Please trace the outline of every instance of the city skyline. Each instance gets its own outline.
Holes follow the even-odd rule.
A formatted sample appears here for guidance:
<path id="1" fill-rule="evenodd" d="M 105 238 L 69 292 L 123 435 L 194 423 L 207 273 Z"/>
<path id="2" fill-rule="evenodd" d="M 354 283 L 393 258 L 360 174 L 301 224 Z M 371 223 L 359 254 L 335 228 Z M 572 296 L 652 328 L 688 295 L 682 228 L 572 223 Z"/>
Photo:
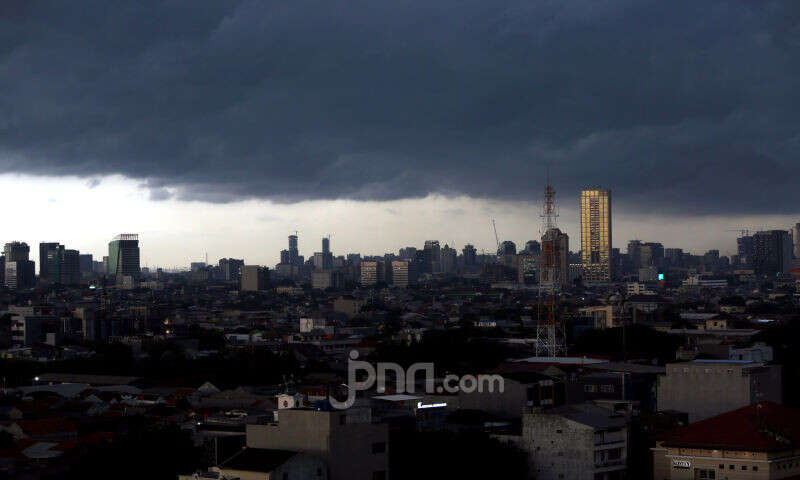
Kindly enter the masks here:
<path id="1" fill-rule="evenodd" d="M 151 202 L 135 183 L 118 178 L 108 178 L 89 188 L 82 179 L 60 180 L 44 186 L 39 178 L 5 184 L 11 194 L 31 193 L 45 195 L 40 201 L 52 214 L 48 223 L 31 223 L 25 210 L 9 210 L 7 219 L 17 227 L 0 241 L 24 241 L 32 246 L 31 259 L 38 263 L 38 243 L 54 241 L 93 255 L 97 261 L 107 254 L 107 243 L 120 232 L 137 232 L 142 237 L 142 267 L 185 268 L 193 261 L 201 261 L 207 252 L 210 260 L 229 257 L 242 258 L 249 263 L 272 266 L 279 262 L 279 251 L 286 248 L 286 236 L 299 230 L 299 252 L 308 258 L 321 249 L 321 238 L 332 233 L 331 250 L 336 254 L 383 255 L 407 246 L 422 246 L 425 240 L 436 239 L 460 250 L 468 242 L 490 254 L 496 250 L 490 219 L 496 219 L 500 240 L 513 240 L 520 249 L 528 239 L 541 240 L 540 202 L 503 202 L 464 198 L 431 197 L 423 199 L 388 202 L 320 201 L 289 205 L 277 205 L 255 200 L 222 205 L 168 200 L 175 204 L 163 215 L 163 202 Z M 624 252 L 629 240 L 655 241 L 699 255 L 710 249 L 719 249 L 722 255 L 735 254 L 739 228 L 755 230 L 776 228 L 790 230 L 800 216 L 769 216 L 717 219 L 721 225 L 709 227 L 707 218 L 641 217 L 618 206 L 614 198 L 613 246 Z M 573 251 L 577 251 L 580 237 L 578 208 L 579 192 L 565 191 L 553 182 L 558 193 L 559 225 L 574 241 Z M 88 205 L 92 206 L 98 218 L 75 216 Z M 120 190 L 125 193 L 111 203 L 102 200 Z M 180 225 L 186 215 L 197 219 L 189 226 Z M 132 215 L 115 213 L 135 209 Z M 97 233 L 97 225 L 103 225 L 103 235 Z M 0 187 L 9 177 L 0 176 Z M 369 238 L 362 234 L 371 231 Z"/>

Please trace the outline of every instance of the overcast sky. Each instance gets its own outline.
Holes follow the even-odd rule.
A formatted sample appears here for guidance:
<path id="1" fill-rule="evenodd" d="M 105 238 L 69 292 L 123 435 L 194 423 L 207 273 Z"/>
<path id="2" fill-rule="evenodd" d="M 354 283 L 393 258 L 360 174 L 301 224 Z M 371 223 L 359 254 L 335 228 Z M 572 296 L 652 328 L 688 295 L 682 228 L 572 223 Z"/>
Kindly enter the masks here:
<path id="1" fill-rule="evenodd" d="M 496 218 L 500 237 L 520 243 L 539 236 L 539 206 L 548 168 L 561 206 L 560 222 L 578 250 L 577 195 L 582 186 L 601 185 L 614 191 L 614 245 L 623 248 L 632 237 L 699 252 L 712 247 L 730 254 L 735 247 L 734 228 L 787 227 L 800 220 L 800 117 L 800 3 L 795 0 L 425 0 L 369 0 L 219 1 L 213 0 L 65 1 L 7 0 L 0 2 L 0 183 L 5 197 L 0 241 L 57 241 L 100 256 L 109 238 L 120 232 L 140 232 L 145 264 L 183 265 L 204 255 L 244 257 L 248 263 L 274 264 L 289 232 L 299 230 L 303 255 L 320 249 L 319 237 L 330 232 L 334 253 L 380 253 L 430 240 L 494 249 L 490 218 Z"/>

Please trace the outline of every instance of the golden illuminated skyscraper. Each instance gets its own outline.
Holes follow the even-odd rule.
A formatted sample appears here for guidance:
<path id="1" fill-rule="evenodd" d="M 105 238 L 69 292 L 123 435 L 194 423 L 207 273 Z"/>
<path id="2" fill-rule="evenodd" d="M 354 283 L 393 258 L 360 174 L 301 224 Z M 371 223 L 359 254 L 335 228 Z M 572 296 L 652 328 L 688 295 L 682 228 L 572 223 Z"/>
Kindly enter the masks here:
<path id="1" fill-rule="evenodd" d="M 612 234 L 611 219 L 611 193 L 609 189 L 594 188 L 582 190 L 580 198 L 581 224 L 581 251 L 584 274 L 583 278 L 584 282 L 610 282 L 612 278 L 611 263 Z"/>

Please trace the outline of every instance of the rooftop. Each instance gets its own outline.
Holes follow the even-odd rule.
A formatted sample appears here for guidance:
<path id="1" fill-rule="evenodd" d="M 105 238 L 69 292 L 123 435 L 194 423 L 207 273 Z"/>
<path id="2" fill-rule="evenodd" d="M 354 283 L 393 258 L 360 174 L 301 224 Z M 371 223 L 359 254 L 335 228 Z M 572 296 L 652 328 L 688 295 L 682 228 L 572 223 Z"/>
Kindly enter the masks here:
<path id="1" fill-rule="evenodd" d="M 734 450 L 745 451 L 780 451 L 800 447 L 800 411 L 792 409 L 770 402 L 761 402 L 709 418 L 666 433 L 662 436 L 663 446 L 675 447 Z"/>

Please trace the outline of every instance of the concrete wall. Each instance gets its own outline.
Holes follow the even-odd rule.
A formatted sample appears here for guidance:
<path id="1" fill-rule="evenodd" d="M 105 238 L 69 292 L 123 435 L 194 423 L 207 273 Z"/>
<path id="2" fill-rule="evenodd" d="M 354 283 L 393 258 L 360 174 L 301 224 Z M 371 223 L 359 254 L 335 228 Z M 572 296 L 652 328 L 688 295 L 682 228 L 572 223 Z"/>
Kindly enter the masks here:
<path id="1" fill-rule="evenodd" d="M 523 433 L 520 447 L 529 453 L 530 475 L 538 480 L 556 480 L 563 479 L 586 480 L 594 480 L 594 431 L 591 427 L 571 421 L 557 415 L 537 414 L 526 414 L 523 418 Z"/>
<path id="2" fill-rule="evenodd" d="M 388 425 L 359 421 L 352 421 L 354 417 L 348 417 L 347 411 L 337 411 L 299 410 L 286 409 L 280 411 L 278 424 L 247 425 L 247 446 L 253 448 L 264 448 L 292 450 L 315 455 L 322 459 L 328 464 L 329 478 L 333 480 L 372 480 L 374 471 L 386 471 L 389 479 L 388 468 Z M 384 443 L 386 447 L 383 453 L 372 453 L 372 446 L 376 443 Z"/>
<path id="3" fill-rule="evenodd" d="M 759 401 L 770 401 L 781 403 L 782 398 L 781 381 L 781 367 L 775 365 L 755 367 L 746 364 L 706 363 L 686 363 L 667 364 L 667 374 L 658 378 L 657 401 L 658 410 L 675 410 L 688 413 L 690 422 L 694 422 L 746 406 Z"/>

